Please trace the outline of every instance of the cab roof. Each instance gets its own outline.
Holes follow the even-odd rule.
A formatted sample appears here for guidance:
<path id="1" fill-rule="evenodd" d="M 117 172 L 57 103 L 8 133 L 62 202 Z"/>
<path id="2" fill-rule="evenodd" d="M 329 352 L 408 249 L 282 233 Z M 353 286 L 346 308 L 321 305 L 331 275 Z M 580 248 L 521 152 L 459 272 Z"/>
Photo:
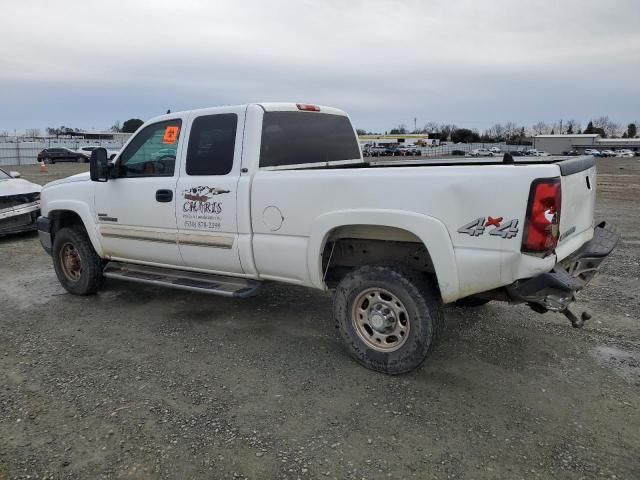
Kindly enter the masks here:
<path id="1" fill-rule="evenodd" d="M 287 111 L 303 111 L 302 106 L 313 106 L 319 108 L 318 113 L 322 113 L 336 115 L 347 116 L 346 112 L 336 108 L 314 104 L 286 102 L 261 102 L 259 103 L 253 103 L 238 105 L 231 105 L 210 107 L 174 112 L 154 117 L 147 120 L 145 124 L 171 119 L 177 116 L 185 116 L 192 113 L 203 112 L 207 111 L 211 114 L 211 110 L 217 108 L 227 108 L 232 107 L 245 108 L 251 105 L 257 105 L 266 112 Z M 317 113 L 312 111 L 309 114 Z"/>

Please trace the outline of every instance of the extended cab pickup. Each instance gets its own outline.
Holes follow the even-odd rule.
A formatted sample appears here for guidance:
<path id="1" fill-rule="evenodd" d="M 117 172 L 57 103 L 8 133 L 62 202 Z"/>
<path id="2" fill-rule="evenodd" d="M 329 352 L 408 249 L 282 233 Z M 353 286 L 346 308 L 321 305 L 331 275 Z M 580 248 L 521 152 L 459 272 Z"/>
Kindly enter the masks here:
<path id="1" fill-rule="evenodd" d="M 576 327 L 582 324 L 567 308 L 617 243 L 617 234 L 606 225 L 593 222 L 597 174 L 593 157 L 526 159 L 521 163 L 506 155 L 504 159 L 432 160 L 363 160 L 353 126 L 344 112 L 330 107 L 298 104 L 266 103 L 196 110 L 157 117 L 144 124 L 111 163 L 104 149 L 93 150 L 89 172 L 50 183 L 43 188 L 38 226 L 42 246 L 52 255 L 55 271 L 62 285 L 71 293 L 82 295 L 96 292 L 106 277 L 242 298 L 254 294 L 263 281 L 275 281 L 334 291 L 334 317 L 345 347 L 363 366 L 393 374 L 409 371 L 423 362 L 443 325 L 442 304 L 452 302 L 472 306 L 495 300 L 529 304 L 536 312 L 563 311 Z"/>

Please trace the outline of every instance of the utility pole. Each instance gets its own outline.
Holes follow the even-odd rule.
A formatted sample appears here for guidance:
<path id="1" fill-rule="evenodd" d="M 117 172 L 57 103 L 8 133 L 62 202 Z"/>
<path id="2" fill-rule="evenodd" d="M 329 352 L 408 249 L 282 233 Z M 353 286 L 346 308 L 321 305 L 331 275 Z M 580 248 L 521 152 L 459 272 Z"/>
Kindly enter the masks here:
<path id="1" fill-rule="evenodd" d="M 414 132 L 418 131 L 417 130 L 417 119 L 418 118 L 414 117 Z"/>

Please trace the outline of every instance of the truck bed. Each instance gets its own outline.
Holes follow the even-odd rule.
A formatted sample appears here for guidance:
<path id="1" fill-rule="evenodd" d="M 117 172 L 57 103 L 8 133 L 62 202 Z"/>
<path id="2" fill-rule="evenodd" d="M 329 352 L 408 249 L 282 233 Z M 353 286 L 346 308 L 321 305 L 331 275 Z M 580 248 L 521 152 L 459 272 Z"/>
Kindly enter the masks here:
<path id="1" fill-rule="evenodd" d="M 466 165 L 501 165 L 505 163 L 502 156 L 494 157 L 421 157 L 417 158 L 395 157 L 390 157 L 376 158 L 368 157 L 363 160 L 367 167 L 409 166 L 443 166 Z M 575 167 L 579 164 L 586 169 L 595 164 L 595 159 L 591 156 L 586 155 L 584 156 L 559 156 L 537 157 L 512 157 L 515 165 L 550 164 L 563 163 L 571 164 Z"/>

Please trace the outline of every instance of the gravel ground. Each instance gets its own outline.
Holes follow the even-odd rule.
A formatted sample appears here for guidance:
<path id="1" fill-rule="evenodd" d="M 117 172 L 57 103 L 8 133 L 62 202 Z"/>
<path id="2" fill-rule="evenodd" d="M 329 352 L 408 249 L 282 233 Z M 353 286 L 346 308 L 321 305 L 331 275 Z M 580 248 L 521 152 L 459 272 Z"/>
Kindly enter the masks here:
<path id="1" fill-rule="evenodd" d="M 316 291 L 268 283 L 259 296 L 241 301 L 109 280 L 97 296 L 77 297 L 67 294 L 57 281 L 50 261 L 33 233 L 0 239 L 0 479 L 23 478 L 252 478 L 419 479 L 640 478 L 640 330 L 638 323 L 640 300 L 640 160 L 607 158 L 600 163 L 598 215 L 620 226 L 623 242 L 583 294 L 575 309 L 589 308 L 595 316 L 582 330 L 574 330 L 560 314 L 539 315 L 525 307 L 493 303 L 477 309 L 446 308 L 448 331 L 424 366 L 406 376 L 390 377 L 368 371 L 349 359 L 336 340 L 330 313 L 330 296 Z M 29 179 L 42 183 L 86 169 L 86 165 L 57 164 L 41 175 L 35 166 L 17 168 Z"/>

